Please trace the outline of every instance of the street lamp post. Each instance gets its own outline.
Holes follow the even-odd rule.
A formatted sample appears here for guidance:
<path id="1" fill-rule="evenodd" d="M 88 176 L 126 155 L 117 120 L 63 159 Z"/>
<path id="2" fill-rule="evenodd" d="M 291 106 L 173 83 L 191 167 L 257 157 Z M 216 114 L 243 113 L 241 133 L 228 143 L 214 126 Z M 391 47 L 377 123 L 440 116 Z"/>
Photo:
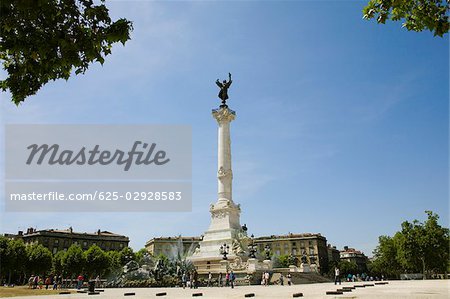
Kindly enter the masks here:
<path id="1" fill-rule="evenodd" d="M 252 233 L 251 238 L 251 242 L 248 246 L 249 254 L 249 258 L 256 258 L 255 252 L 256 254 L 257 250 L 257 246 L 254 243 L 254 236 Z"/>

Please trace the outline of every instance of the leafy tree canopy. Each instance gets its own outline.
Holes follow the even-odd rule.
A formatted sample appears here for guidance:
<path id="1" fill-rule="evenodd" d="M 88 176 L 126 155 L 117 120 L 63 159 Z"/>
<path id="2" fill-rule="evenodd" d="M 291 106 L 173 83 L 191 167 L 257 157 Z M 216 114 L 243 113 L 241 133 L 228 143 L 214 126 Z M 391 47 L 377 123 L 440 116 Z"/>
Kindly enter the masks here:
<path id="1" fill-rule="evenodd" d="M 123 266 L 125 265 L 132 260 L 136 260 L 136 257 L 134 252 L 132 248 L 128 247 L 124 247 L 119 253 L 120 253 L 120 258 L 121 266 Z"/>
<path id="2" fill-rule="evenodd" d="M 83 253 L 83 251 L 79 245 L 73 244 L 67 250 L 62 258 L 61 262 L 62 266 L 66 272 L 72 275 L 72 277 L 79 275 L 83 269 L 85 264 L 85 257 Z"/>
<path id="3" fill-rule="evenodd" d="M 95 277 L 98 275 L 103 275 L 108 269 L 110 265 L 110 260 L 108 256 L 101 248 L 96 245 L 92 245 L 88 250 L 84 252 L 86 263 L 86 269 L 88 273 L 91 277 Z"/>
<path id="4" fill-rule="evenodd" d="M 27 259 L 28 264 L 27 269 L 31 270 L 34 274 L 38 275 L 42 275 L 47 273 L 51 269 L 52 265 L 52 254 L 47 248 L 40 244 L 33 244 L 26 247 Z"/>
<path id="5" fill-rule="evenodd" d="M 401 226 L 401 231 L 397 232 L 393 237 L 383 236 L 379 237 L 379 244 L 374 252 L 375 259 L 372 266 L 374 272 L 385 274 L 392 277 L 404 272 L 415 273 L 422 273 L 425 275 L 435 273 L 443 273 L 447 271 L 449 264 L 449 246 L 450 242 L 449 229 L 441 226 L 438 223 L 439 216 L 430 211 L 426 211 L 427 216 L 427 220 L 423 223 L 417 220 L 412 222 L 404 221 Z"/>
<path id="6" fill-rule="evenodd" d="M 0 88 L 4 91 L 10 90 L 12 96 L 12 100 L 16 105 L 22 102 L 27 97 L 36 93 L 40 88 L 51 80 L 62 79 L 68 80 L 73 69 L 75 74 L 84 73 L 92 62 L 99 61 L 102 65 L 106 55 L 111 53 L 112 44 L 119 42 L 123 44 L 130 39 L 130 33 L 132 29 L 131 21 L 121 18 L 114 22 L 110 18 L 108 9 L 101 0 L 99 5 L 95 5 L 93 0 L 2 0 L 0 4 L 1 17 L 0 22 L 0 58 L 8 75 L 6 79 L 0 81 Z"/>
<path id="7" fill-rule="evenodd" d="M 428 30 L 434 33 L 435 36 L 443 36 L 444 34 L 449 32 L 450 25 L 448 15 L 450 9 L 449 0 L 370 0 L 368 4 L 363 10 L 363 17 L 366 19 L 371 19 L 376 18 L 377 22 L 384 24 L 389 19 L 396 21 L 403 20 L 403 26 L 408 30 L 418 31 Z"/>

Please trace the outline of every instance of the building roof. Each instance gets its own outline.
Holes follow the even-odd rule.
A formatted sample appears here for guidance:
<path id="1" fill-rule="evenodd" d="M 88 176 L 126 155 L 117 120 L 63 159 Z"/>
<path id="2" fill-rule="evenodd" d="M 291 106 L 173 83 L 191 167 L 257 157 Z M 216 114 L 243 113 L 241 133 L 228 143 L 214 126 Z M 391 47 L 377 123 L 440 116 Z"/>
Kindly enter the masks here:
<path id="1" fill-rule="evenodd" d="M 123 239 L 123 241 L 129 241 L 129 238 L 126 236 L 110 232 L 111 231 L 103 231 L 99 230 L 93 233 L 81 232 L 74 232 L 71 227 L 67 229 L 51 229 L 37 230 L 30 227 L 23 235 L 24 238 L 36 236 L 41 235 L 58 235 L 62 237 L 83 238 L 88 238 L 93 237 L 97 238 L 99 237 L 112 238 L 116 238 Z"/>
<path id="2" fill-rule="evenodd" d="M 288 239 L 286 240 L 293 239 L 313 239 L 318 238 L 326 240 L 326 238 L 319 233 L 304 233 L 298 234 L 290 233 L 286 235 L 276 235 L 266 236 L 256 237 L 255 240 L 259 240 L 259 241 L 263 240 L 267 240 L 274 239 L 272 240 Z"/>

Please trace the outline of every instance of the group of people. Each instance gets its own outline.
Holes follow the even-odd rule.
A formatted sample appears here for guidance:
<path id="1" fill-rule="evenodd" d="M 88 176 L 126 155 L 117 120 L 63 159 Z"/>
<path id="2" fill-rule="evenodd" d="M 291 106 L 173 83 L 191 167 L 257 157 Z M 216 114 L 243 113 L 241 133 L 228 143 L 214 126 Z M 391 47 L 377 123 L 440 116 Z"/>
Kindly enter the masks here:
<path id="1" fill-rule="evenodd" d="M 183 288 L 189 287 L 192 288 L 198 288 L 198 271 L 194 270 L 190 272 L 184 272 L 181 277 L 182 285 Z M 223 273 L 219 273 L 218 278 L 218 286 L 221 287 L 225 286 L 227 287 L 229 286 L 234 289 L 236 277 L 235 273 L 232 270 L 231 272 L 227 272 L 224 277 Z M 208 274 L 207 283 L 207 287 L 209 287 L 213 286 L 213 275 L 210 271 Z M 225 282 L 224 284 L 224 280 L 225 278 Z"/>
<path id="2" fill-rule="evenodd" d="M 356 274 L 357 275 L 349 273 L 346 278 L 347 283 L 348 282 L 365 281 L 376 281 L 380 280 L 380 278 L 367 275 L 364 273 L 360 274 L 362 275 Z M 337 283 L 341 284 L 340 269 L 337 267 L 336 266 L 334 270 L 335 272 L 335 286 Z M 384 275 L 381 275 L 381 279 L 382 281 L 386 279 L 385 278 Z"/>
<path id="3" fill-rule="evenodd" d="M 288 286 L 291 286 L 292 284 L 292 275 L 289 273 L 286 275 L 287 281 Z M 283 286 L 284 284 L 284 277 L 282 273 L 281 272 L 279 280 L 279 284 Z"/>
<path id="4" fill-rule="evenodd" d="M 182 280 L 182 285 L 183 289 L 187 287 L 194 288 L 198 288 L 198 272 L 195 270 L 194 270 L 190 272 L 183 272 L 181 280 Z"/>
<path id="5" fill-rule="evenodd" d="M 45 285 L 45 289 L 49 289 L 49 286 L 52 286 L 53 290 L 58 290 L 56 289 L 61 288 L 62 282 L 62 277 L 61 275 L 57 276 L 52 274 L 47 277 L 42 277 L 38 275 L 36 275 L 32 274 L 28 280 L 28 287 L 31 289 L 43 289 Z"/>

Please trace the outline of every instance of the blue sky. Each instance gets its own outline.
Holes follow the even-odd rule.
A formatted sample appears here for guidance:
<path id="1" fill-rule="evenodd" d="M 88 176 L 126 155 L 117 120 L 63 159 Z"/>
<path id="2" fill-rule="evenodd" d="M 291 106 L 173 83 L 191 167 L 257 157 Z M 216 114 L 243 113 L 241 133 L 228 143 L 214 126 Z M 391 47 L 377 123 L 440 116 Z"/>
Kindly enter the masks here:
<path id="1" fill-rule="evenodd" d="M 12 232 L 32 226 L 40 229 L 73 227 L 77 231 L 95 231 L 99 228 L 129 235 L 132 248 L 139 249 L 152 237 L 179 235 L 201 235 L 209 225 L 209 204 L 216 201 L 216 123 L 209 112 L 218 105 L 216 79 L 225 79 L 229 71 L 233 74 L 229 105 L 238 115 L 232 124 L 233 198 L 242 206 L 241 223 L 246 223 L 250 232 L 259 235 L 311 232 L 321 232 L 330 243 L 341 248 L 346 245 L 360 249 L 370 256 L 380 235 L 393 234 L 404 220 L 425 219 L 425 210 L 431 210 L 441 215 L 441 224 L 448 226 L 449 204 L 448 199 L 449 57 L 448 38 L 434 38 L 430 32 L 415 33 L 402 30 L 400 22 L 381 25 L 362 19 L 363 1 L 107 1 L 113 17 L 126 17 L 134 22 L 133 38 L 124 47 L 117 44 L 103 66 L 96 64 L 84 75 L 48 84 L 18 108 L 9 102 L 9 94 L 1 93 L 2 123 L 147 124 L 184 124 L 193 126 L 193 207 L 190 213 L 0 213 L 0 232 Z"/>

